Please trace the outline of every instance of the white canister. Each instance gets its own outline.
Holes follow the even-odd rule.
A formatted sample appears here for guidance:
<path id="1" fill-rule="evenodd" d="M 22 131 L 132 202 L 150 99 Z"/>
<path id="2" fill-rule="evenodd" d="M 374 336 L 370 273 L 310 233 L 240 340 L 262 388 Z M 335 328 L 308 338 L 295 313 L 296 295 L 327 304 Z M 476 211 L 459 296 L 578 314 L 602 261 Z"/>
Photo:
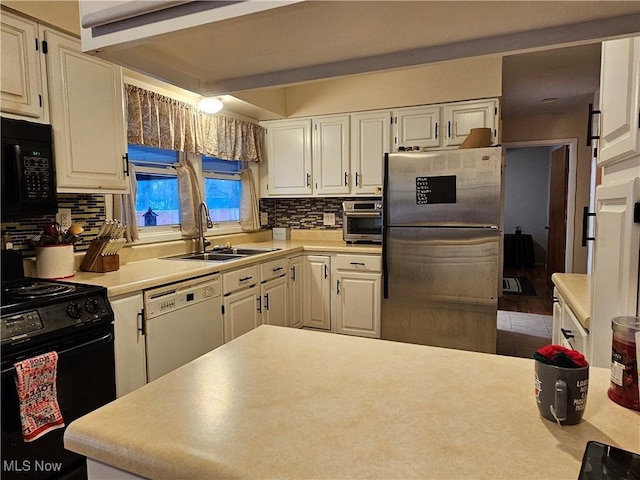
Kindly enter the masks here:
<path id="1" fill-rule="evenodd" d="M 52 279 L 62 279 L 74 276 L 74 252 L 72 244 L 57 244 L 55 245 L 43 246 L 36 248 L 36 259 L 37 275 L 39 278 Z"/>

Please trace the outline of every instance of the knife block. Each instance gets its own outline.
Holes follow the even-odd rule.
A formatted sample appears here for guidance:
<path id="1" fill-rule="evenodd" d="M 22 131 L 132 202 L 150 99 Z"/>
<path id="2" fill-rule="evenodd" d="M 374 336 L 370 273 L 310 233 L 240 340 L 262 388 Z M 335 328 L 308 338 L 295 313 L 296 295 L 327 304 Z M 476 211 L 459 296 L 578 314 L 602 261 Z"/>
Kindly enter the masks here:
<path id="1" fill-rule="evenodd" d="M 119 257 L 117 254 L 111 255 L 103 255 L 101 254 L 108 242 L 109 241 L 97 239 L 91 242 L 79 268 L 84 271 L 104 273 L 119 270 Z"/>

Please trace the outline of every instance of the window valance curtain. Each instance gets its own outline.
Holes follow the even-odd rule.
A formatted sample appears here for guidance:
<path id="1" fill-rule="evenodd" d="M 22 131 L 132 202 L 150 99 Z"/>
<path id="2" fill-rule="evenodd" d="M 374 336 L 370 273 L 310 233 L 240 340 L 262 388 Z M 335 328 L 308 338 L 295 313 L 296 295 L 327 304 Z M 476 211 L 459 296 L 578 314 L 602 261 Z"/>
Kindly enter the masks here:
<path id="1" fill-rule="evenodd" d="M 127 130 L 129 143 L 218 157 L 223 159 L 257 162 L 262 161 L 262 127 L 256 124 L 220 114 L 216 115 L 206 114 L 194 106 L 136 86 L 126 84 L 127 112 Z"/>

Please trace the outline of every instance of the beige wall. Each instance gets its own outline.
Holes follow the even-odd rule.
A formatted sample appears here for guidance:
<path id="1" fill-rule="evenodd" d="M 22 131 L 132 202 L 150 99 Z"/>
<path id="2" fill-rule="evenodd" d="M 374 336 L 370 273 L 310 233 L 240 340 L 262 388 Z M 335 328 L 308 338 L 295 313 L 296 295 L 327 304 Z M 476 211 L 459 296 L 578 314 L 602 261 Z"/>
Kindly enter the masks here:
<path id="1" fill-rule="evenodd" d="M 398 107 L 429 104 L 483 98 L 500 97 L 502 93 L 502 60 L 500 56 L 487 56 L 459 60 L 405 69 L 314 82 L 285 88 L 286 117 L 297 117 Z M 234 96 L 267 108 L 271 105 L 262 102 L 261 92 L 274 94 L 267 89 L 242 92 Z"/>
<path id="2" fill-rule="evenodd" d="M 77 0 L 53 0 L 35 1 L 13 0 L 2 0 L 2 5 L 9 7 L 24 14 L 32 17 L 42 22 L 79 36 L 80 34 L 79 11 L 79 5 Z"/>
<path id="3" fill-rule="evenodd" d="M 584 109 L 571 113 L 556 115 L 524 116 L 509 118 L 503 118 L 502 129 L 504 143 L 512 142 L 533 141 L 576 138 L 578 147 L 577 158 L 575 206 L 573 253 L 573 273 L 587 273 L 587 248 L 581 246 L 582 220 L 582 213 L 583 207 L 589 204 L 589 188 L 591 169 L 591 149 L 586 146 L 587 116 L 588 104 L 585 104 Z"/>

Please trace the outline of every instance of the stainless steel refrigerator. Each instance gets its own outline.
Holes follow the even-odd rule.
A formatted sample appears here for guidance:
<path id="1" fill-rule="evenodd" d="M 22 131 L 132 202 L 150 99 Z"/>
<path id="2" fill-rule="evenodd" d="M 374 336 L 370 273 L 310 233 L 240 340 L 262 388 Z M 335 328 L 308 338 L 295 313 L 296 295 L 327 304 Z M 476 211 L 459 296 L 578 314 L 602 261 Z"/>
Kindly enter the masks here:
<path id="1" fill-rule="evenodd" d="M 385 154 L 383 188 L 383 270 L 382 339 L 495 353 L 497 326 L 497 303 L 500 277 L 502 148 L 498 147 L 430 152 L 407 152 Z"/>

